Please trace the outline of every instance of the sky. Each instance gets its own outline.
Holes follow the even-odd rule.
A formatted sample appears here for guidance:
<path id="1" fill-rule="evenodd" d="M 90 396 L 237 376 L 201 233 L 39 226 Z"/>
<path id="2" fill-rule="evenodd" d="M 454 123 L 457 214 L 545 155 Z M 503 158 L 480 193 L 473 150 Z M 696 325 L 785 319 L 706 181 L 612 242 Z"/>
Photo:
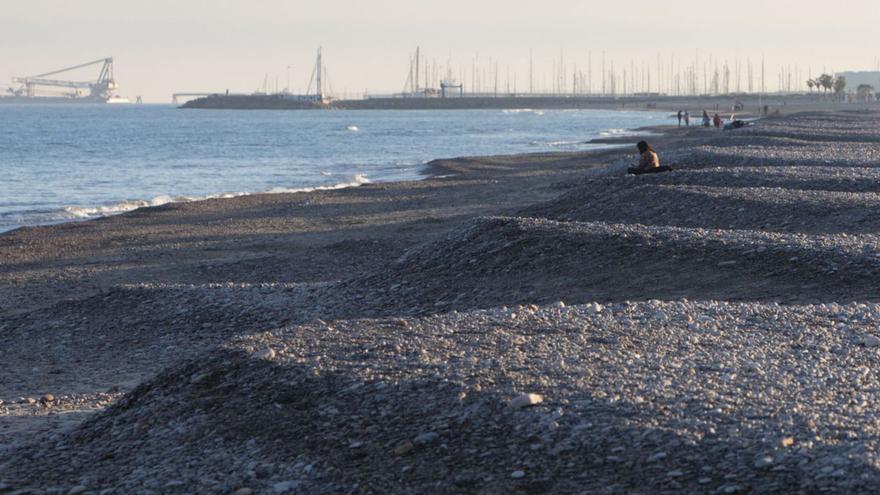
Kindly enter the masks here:
<path id="1" fill-rule="evenodd" d="M 780 67 L 785 66 L 805 80 L 808 72 L 872 69 L 880 65 L 880 44 L 874 42 L 880 19 L 880 3 L 875 0 L 812 1 L 776 0 L 622 0 L 598 2 L 589 0 L 434 0 L 249 0 L 78 0 L 4 0 L 0 10 L 0 89 L 11 85 L 11 76 L 25 76 L 113 55 L 120 94 L 130 97 L 141 96 L 148 102 L 169 102 L 173 92 L 251 92 L 261 88 L 268 73 L 269 86 L 286 87 L 289 71 L 291 91 L 305 91 L 317 48 L 322 45 L 331 89 L 337 94 L 388 93 L 404 90 L 412 54 L 419 45 L 429 68 L 447 66 L 468 86 L 476 83 L 471 67 L 479 65 L 484 87 L 493 85 L 496 64 L 502 89 L 515 80 L 519 91 L 528 86 L 530 51 L 533 59 L 533 86 L 551 88 L 555 66 L 565 67 L 566 81 L 576 68 L 591 75 L 591 86 L 599 86 L 603 52 L 608 69 L 613 59 L 618 69 L 650 66 L 665 69 L 677 59 L 679 66 L 728 63 L 731 68 L 750 59 L 756 71 L 764 57 L 768 89 L 776 86 Z M 96 77 L 98 69 L 75 74 L 77 80 Z"/>

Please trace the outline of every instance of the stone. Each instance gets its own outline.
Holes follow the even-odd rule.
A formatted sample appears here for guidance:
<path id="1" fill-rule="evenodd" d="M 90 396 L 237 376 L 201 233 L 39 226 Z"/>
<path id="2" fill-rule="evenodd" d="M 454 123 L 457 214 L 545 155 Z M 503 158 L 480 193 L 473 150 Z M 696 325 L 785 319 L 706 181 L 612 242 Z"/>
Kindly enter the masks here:
<path id="1" fill-rule="evenodd" d="M 364 444 L 364 443 L 360 441 L 350 442 L 349 448 L 353 449 L 357 449 L 362 447 Z"/>
<path id="2" fill-rule="evenodd" d="M 276 353 L 273 349 L 269 348 L 265 348 L 252 353 L 252 357 L 256 359 L 267 360 L 272 360 L 276 357 Z"/>
<path id="3" fill-rule="evenodd" d="M 792 437 L 784 437 L 781 441 L 782 446 L 784 447 L 788 447 L 792 446 L 795 442 L 794 438 Z"/>
<path id="4" fill-rule="evenodd" d="M 47 404 L 52 402 L 56 400 L 55 399 L 54 395 L 50 394 L 46 394 L 41 397 L 40 402 L 44 404 Z"/>
<path id="5" fill-rule="evenodd" d="M 543 398 L 541 395 L 530 393 L 526 393 L 528 394 L 523 394 L 511 400 L 509 404 L 512 408 L 520 409 L 537 405 L 543 403 Z"/>
<path id="6" fill-rule="evenodd" d="M 206 372 L 202 372 L 204 373 L 198 373 L 193 375 L 190 379 L 190 383 L 193 384 L 197 384 L 201 383 L 207 379 L 210 375 L 210 373 Z"/>
<path id="7" fill-rule="evenodd" d="M 253 495 L 254 492 L 252 488 L 242 487 L 232 492 L 232 495 Z"/>
<path id="8" fill-rule="evenodd" d="M 411 452 L 414 448 L 413 442 L 406 442 L 394 448 L 394 454 L 398 456 L 403 456 Z"/>
<path id="9" fill-rule="evenodd" d="M 87 487 L 80 485 L 79 485 L 72 487 L 67 493 L 67 495 L 80 495 L 86 492 L 87 491 Z"/>
<path id="10" fill-rule="evenodd" d="M 427 432 L 417 435 L 413 441 L 417 445 L 424 445 L 432 443 L 438 439 L 439 435 L 434 432 Z"/>
<path id="11" fill-rule="evenodd" d="M 666 452 L 658 452 L 648 457 L 647 462 L 651 463 L 656 462 L 663 459 L 667 457 L 667 456 Z"/>
<path id="12" fill-rule="evenodd" d="M 773 465 L 774 461 L 773 457 L 769 456 L 762 456 L 755 460 L 754 465 L 756 468 L 761 469 L 769 467 Z"/>
<path id="13" fill-rule="evenodd" d="M 682 471 L 678 470 L 674 470 L 667 473 L 667 476 L 675 478 L 684 476 L 684 474 Z"/>
<path id="14" fill-rule="evenodd" d="M 511 478 L 518 479 L 525 477 L 525 472 L 521 470 L 516 470 L 511 473 Z"/>
<path id="15" fill-rule="evenodd" d="M 37 402 L 36 399 L 32 398 L 29 397 L 22 400 L 22 402 L 30 405 L 34 404 Z"/>
<path id="16" fill-rule="evenodd" d="M 866 335 L 861 338 L 860 344 L 866 347 L 880 347 L 880 340 L 877 336 L 871 335 Z"/>
<path id="17" fill-rule="evenodd" d="M 282 494 L 290 492 L 294 490 L 298 487 L 299 483 L 298 481 L 286 481 L 282 482 L 278 482 L 273 484 L 273 492 Z"/>

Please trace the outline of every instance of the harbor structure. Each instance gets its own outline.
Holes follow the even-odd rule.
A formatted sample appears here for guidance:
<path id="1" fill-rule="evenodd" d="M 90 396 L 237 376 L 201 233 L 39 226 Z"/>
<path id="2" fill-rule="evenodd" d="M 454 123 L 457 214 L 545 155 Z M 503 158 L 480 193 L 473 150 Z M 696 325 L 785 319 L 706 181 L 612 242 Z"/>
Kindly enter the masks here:
<path id="1" fill-rule="evenodd" d="M 93 61 L 31 76 L 19 77 L 12 78 L 12 82 L 19 87 L 7 89 L 8 95 L 0 98 L 0 102 L 29 103 L 51 103 L 66 102 L 89 103 L 128 103 L 127 99 L 117 96 L 116 91 L 119 87 L 114 75 L 114 61 L 111 56 Z M 88 81 L 64 79 L 60 78 L 64 74 L 100 65 L 100 71 L 97 79 Z"/>

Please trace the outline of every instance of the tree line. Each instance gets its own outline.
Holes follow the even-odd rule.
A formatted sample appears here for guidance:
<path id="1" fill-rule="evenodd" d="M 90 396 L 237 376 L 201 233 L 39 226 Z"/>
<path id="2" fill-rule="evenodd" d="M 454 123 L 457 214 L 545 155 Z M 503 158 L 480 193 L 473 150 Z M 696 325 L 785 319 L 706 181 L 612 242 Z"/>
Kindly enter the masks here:
<path id="1" fill-rule="evenodd" d="M 815 78 L 807 79 L 807 85 L 812 93 L 814 89 L 823 91 L 823 95 L 827 96 L 828 92 L 832 90 L 835 95 L 842 95 L 847 86 L 846 78 L 842 76 L 836 77 L 829 74 L 823 74 Z M 875 93 L 875 87 L 868 84 L 861 84 L 856 88 L 856 92 L 860 99 L 867 99 Z"/>

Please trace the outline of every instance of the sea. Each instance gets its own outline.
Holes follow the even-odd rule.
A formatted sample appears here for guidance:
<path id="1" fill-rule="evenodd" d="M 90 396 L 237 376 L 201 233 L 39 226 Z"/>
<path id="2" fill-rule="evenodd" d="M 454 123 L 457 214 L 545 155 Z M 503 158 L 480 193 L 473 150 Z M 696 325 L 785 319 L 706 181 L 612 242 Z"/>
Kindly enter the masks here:
<path id="1" fill-rule="evenodd" d="M 520 153 L 587 150 L 603 147 L 588 141 L 598 137 L 635 134 L 634 128 L 661 124 L 666 115 L 652 112 L 583 110 L 283 111 L 184 110 L 168 105 L 0 105 L 0 232 L 20 227 L 89 219 L 167 203 L 259 193 L 282 193 L 358 186 L 370 182 L 423 179 L 425 164 L 433 159 Z"/>

